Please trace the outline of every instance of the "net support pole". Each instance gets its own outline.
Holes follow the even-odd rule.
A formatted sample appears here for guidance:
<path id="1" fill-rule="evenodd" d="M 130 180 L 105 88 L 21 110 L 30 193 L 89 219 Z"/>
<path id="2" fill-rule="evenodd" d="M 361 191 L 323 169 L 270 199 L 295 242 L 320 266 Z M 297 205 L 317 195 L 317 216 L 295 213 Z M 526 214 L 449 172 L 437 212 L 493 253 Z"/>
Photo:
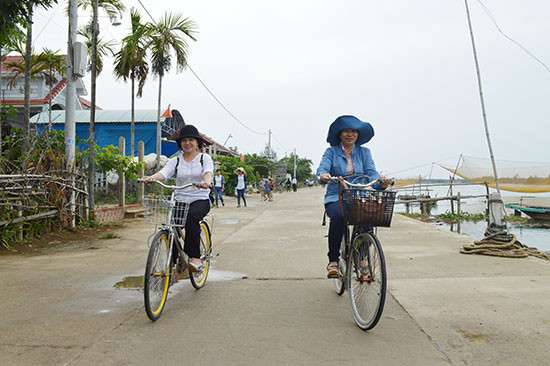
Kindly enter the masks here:
<path id="1" fill-rule="evenodd" d="M 483 94 L 482 84 L 481 80 L 479 64 L 477 56 L 473 31 L 468 4 L 468 0 L 464 0 L 465 4 L 468 23 L 474 58 L 477 76 L 478 86 L 483 118 L 487 142 L 491 160 L 497 193 L 491 194 L 489 198 L 489 221 L 488 225 L 490 230 L 501 232 L 502 231 L 506 231 L 506 226 L 504 218 L 504 205 L 501 199 L 499 182 L 494 155 L 491 143 Z"/>
<path id="2" fill-rule="evenodd" d="M 495 177 L 496 191 L 500 194 L 499 180 L 498 177 L 495 161 L 489 133 L 487 118 L 484 100 L 481 80 L 479 64 L 477 56 L 473 31 L 470 15 L 469 8 L 467 0 L 465 0 L 465 4 L 468 22 L 469 29 L 471 40 L 477 76 L 478 86 L 483 118 L 488 147 L 492 164 L 494 179 Z"/>

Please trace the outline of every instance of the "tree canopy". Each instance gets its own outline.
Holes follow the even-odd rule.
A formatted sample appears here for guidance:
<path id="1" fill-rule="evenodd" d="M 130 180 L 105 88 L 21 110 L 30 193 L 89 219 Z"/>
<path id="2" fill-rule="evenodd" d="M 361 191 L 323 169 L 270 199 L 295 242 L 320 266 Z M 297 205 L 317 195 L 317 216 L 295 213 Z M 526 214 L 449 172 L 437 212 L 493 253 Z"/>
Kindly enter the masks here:
<path id="1" fill-rule="evenodd" d="M 0 3 L 0 46 L 9 45 L 13 40 L 13 35 L 19 33 L 21 28 L 25 28 L 28 23 L 32 22 L 32 15 L 29 11 L 29 5 L 41 7 L 46 9 L 51 7 L 59 1 L 57 0 L 2 0 Z"/>

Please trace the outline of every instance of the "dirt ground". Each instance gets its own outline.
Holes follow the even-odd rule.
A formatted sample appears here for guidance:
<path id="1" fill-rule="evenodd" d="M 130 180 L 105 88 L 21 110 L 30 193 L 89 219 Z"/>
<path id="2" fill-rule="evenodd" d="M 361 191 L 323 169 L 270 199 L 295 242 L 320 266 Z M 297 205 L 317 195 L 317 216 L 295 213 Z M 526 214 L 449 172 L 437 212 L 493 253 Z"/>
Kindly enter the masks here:
<path id="1" fill-rule="evenodd" d="M 97 246 L 96 238 L 97 240 L 104 234 L 123 228 L 133 221 L 125 220 L 123 221 L 117 221 L 93 227 L 78 226 L 71 229 L 56 229 L 33 238 L 27 239 L 20 243 L 16 243 L 12 244 L 10 249 L 0 245 L 0 256 L 24 255 L 29 256 L 42 254 L 47 250 L 59 250 L 82 249 L 87 245 L 89 249 L 94 249 L 93 246 Z"/>

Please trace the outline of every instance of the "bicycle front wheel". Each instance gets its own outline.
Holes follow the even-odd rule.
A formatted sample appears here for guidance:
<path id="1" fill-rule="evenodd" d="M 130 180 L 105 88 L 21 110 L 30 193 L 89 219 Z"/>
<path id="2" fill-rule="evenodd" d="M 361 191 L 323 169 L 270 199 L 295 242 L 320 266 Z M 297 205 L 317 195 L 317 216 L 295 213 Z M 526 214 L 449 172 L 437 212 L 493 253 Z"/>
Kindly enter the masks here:
<path id="1" fill-rule="evenodd" d="M 147 260 L 146 269 L 144 279 L 144 296 L 146 313 L 150 319 L 154 321 L 159 318 L 165 305 L 170 284 L 171 273 L 170 258 L 170 253 L 171 247 L 169 241 L 169 231 L 163 230 L 156 234 L 152 241 Z"/>
<path id="2" fill-rule="evenodd" d="M 338 277 L 333 279 L 334 283 L 334 287 L 337 294 L 340 296 L 345 292 L 346 286 L 345 287 L 346 281 L 346 240 L 349 236 L 349 227 L 346 228 L 341 244 L 340 249 L 340 254 L 338 266 L 339 270 Z"/>
<path id="3" fill-rule="evenodd" d="M 387 283 L 385 261 L 381 245 L 376 236 L 370 233 L 361 233 L 355 237 L 352 243 L 350 256 L 348 258 L 347 287 L 349 294 L 352 314 L 356 323 L 361 329 L 366 330 L 374 328 L 380 319 L 384 308 Z"/>
<path id="4" fill-rule="evenodd" d="M 200 256 L 202 268 L 202 271 L 196 272 L 190 272 L 190 280 L 194 288 L 198 290 L 204 286 L 209 272 L 211 259 L 211 252 L 212 248 L 211 237 L 210 229 L 205 221 L 200 221 Z"/>

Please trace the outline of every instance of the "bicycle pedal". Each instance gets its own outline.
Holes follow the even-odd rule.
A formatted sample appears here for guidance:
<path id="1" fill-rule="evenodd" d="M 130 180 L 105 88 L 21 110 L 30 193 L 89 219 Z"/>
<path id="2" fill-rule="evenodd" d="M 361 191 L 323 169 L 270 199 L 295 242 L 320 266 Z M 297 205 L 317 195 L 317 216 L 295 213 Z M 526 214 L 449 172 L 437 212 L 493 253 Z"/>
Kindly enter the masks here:
<path id="1" fill-rule="evenodd" d="M 327 278 L 330 279 L 335 279 L 339 278 L 339 274 L 327 274 Z"/>

